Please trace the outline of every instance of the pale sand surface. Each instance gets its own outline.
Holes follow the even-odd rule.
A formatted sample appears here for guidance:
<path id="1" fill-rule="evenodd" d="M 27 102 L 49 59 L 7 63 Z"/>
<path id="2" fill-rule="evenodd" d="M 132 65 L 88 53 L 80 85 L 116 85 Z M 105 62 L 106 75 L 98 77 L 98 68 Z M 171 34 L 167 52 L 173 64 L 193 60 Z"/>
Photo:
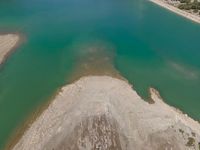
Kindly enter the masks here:
<path id="1" fill-rule="evenodd" d="M 2 64 L 2 63 L 6 58 L 10 52 L 16 45 L 19 41 L 19 39 L 20 39 L 18 35 L 14 34 L 7 34 L 5 35 L 0 35 L 0 64 Z"/>
<path id="2" fill-rule="evenodd" d="M 193 21 L 197 23 L 200 23 L 200 16 L 187 12 L 176 7 L 170 4 L 169 4 L 164 0 L 149 0 L 152 2 L 159 5 L 160 6 L 165 8 L 175 13 L 184 17 Z"/>
<path id="3" fill-rule="evenodd" d="M 17 150 L 92 150 L 96 149 L 103 150 L 166 150 L 180 150 L 199 149 L 200 135 L 200 124 L 182 113 L 176 109 L 164 103 L 155 89 L 150 89 L 151 97 L 154 102 L 152 105 L 142 99 L 138 95 L 126 81 L 107 76 L 89 76 L 87 77 L 83 77 L 72 84 L 64 86 L 49 106 L 36 120 L 25 133 L 13 149 Z"/>

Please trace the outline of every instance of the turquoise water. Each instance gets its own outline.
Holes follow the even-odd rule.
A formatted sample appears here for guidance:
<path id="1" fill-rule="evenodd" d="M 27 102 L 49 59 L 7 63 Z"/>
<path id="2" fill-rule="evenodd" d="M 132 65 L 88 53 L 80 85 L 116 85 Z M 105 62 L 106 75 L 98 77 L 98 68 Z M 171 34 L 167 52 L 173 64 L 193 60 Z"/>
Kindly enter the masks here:
<path id="1" fill-rule="evenodd" d="M 199 42 L 200 36 L 200 25 L 191 22 L 145 0 L 102 0 L 100 1 L 90 0 L 12 0 L 4 0 L 0 2 L 0 32 L 18 32 L 24 35 L 26 39 L 23 43 L 7 61 L 0 67 L 0 149 L 4 146 L 11 134 L 20 123 L 38 106 L 48 100 L 53 93 L 60 87 L 70 82 L 71 74 L 77 66 L 77 61 L 83 57 L 86 50 L 85 45 L 89 46 L 96 42 L 101 44 L 108 51 L 112 51 L 113 56 L 112 65 L 126 78 L 132 83 L 139 94 L 143 97 L 148 98 L 148 88 L 151 86 L 159 90 L 162 96 L 168 104 L 172 105 L 179 108 L 194 118 L 200 121 L 200 46 Z"/>

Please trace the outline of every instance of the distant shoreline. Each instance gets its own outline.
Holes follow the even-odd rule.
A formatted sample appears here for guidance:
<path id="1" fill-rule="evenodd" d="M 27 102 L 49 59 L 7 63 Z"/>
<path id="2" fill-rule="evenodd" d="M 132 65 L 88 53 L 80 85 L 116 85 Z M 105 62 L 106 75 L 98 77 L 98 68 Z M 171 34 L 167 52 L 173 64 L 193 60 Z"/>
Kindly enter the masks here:
<path id="1" fill-rule="evenodd" d="M 172 5 L 167 3 L 166 1 L 162 0 L 149 0 L 152 2 L 158 5 L 171 11 L 179 15 L 192 21 L 200 24 L 200 17 L 196 15 L 180 9 Z"/>
<path id="2" fill-rule="evenodd" d="M 21 38 L 19 34 L 0 34 L 0 65 L 4 64 L 3 63 L 14 49 L 18 46 L 21 40 Z"/>

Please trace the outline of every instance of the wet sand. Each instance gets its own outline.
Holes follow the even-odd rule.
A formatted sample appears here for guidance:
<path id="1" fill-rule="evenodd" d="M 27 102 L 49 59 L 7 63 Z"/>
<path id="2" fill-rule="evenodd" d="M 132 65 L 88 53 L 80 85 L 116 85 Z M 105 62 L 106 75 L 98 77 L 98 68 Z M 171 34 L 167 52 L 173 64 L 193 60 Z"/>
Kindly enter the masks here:
<path id="1" fill-rule="evenodd" d="M 194 21 L 192 22 L 200 23 L 200 16 L 192 13 L 190 13 L 186 11 L 180 9 L 168 3 L 164 0 L 149 0 L 152 2 L 158 5 L 171 11 L 188 19 Z"/>
<path id="2" fill-rule="evenodd" d="M 4 35 L 0 35 L 0 65 L 2 64 L 10 53 L 20 40 L 20 39 L 19 35 L 15 34 L 6 34 Z"/>
<path id="3" fill-rule="evenodd" d="M 143 149 L 153 150 L 160 149 L 174 149 L 178 150 L 187 149 L 198 149 L 200 140 L 200 124 L 178 110 L 164 103 L 156 90 L 150 88 L 151 99 L 155 102 L 151 104 L 145 101 L 140 97 L 138 95 L 127 82 L 119 79 L 107 76 L 87 76 L 69 85 L 64 86 L 49 106 L 35 121 L 25 133 L 13 149 L 16 150 L 24 150 L 63 149 L 80 150 L 85 149 L 89 150 L 98 149 L 121 149 L 132 150 L 133 147 L 138 150 Z"/>

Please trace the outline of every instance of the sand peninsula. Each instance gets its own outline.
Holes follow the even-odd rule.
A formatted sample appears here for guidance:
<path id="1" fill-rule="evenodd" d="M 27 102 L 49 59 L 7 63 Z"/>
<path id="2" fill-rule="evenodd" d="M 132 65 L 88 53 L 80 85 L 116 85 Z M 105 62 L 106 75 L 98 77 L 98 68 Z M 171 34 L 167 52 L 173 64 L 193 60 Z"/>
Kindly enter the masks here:
<path id="1" fill-rule="evenodd" d="M 199 150 L 200 144 L 200 124 L 178 110 L 164 103 L 157 91 L 151 88 L 150 91 L 152 102 L 145 102 L 133 89 L 131 85 L 129 85 L 127 81 L 107 76 L 87 76 L 81 78 L 74 83 L 64 86 L 49 106 L 30 126 L 13 148 L 13 150 L 93 150 L 97 149 L 102 150 L 175 150 Z"/>
<path id="2" fill-rule="evenodd" d="M 19 35 L 15 34 L 3 34 L 5 35 L 0 35 L 0 66 L 3 62 L 3 60 L 4 62 L 6 58 L 17 44 L 18 43 L 20 39 Z"/>
<path id="3" fill-rule="evenodd" d="M 182 10 L 177 7 L 177 4 L 178 2 L 174 0 L 149 0 L 152 2 L 158 5 L 171 11 L 188 19 L 192 20 L 193 22 L 200 23 L 200 15 L 195 13 L 189 12 L 185 11 L 187 10 Z"/>

